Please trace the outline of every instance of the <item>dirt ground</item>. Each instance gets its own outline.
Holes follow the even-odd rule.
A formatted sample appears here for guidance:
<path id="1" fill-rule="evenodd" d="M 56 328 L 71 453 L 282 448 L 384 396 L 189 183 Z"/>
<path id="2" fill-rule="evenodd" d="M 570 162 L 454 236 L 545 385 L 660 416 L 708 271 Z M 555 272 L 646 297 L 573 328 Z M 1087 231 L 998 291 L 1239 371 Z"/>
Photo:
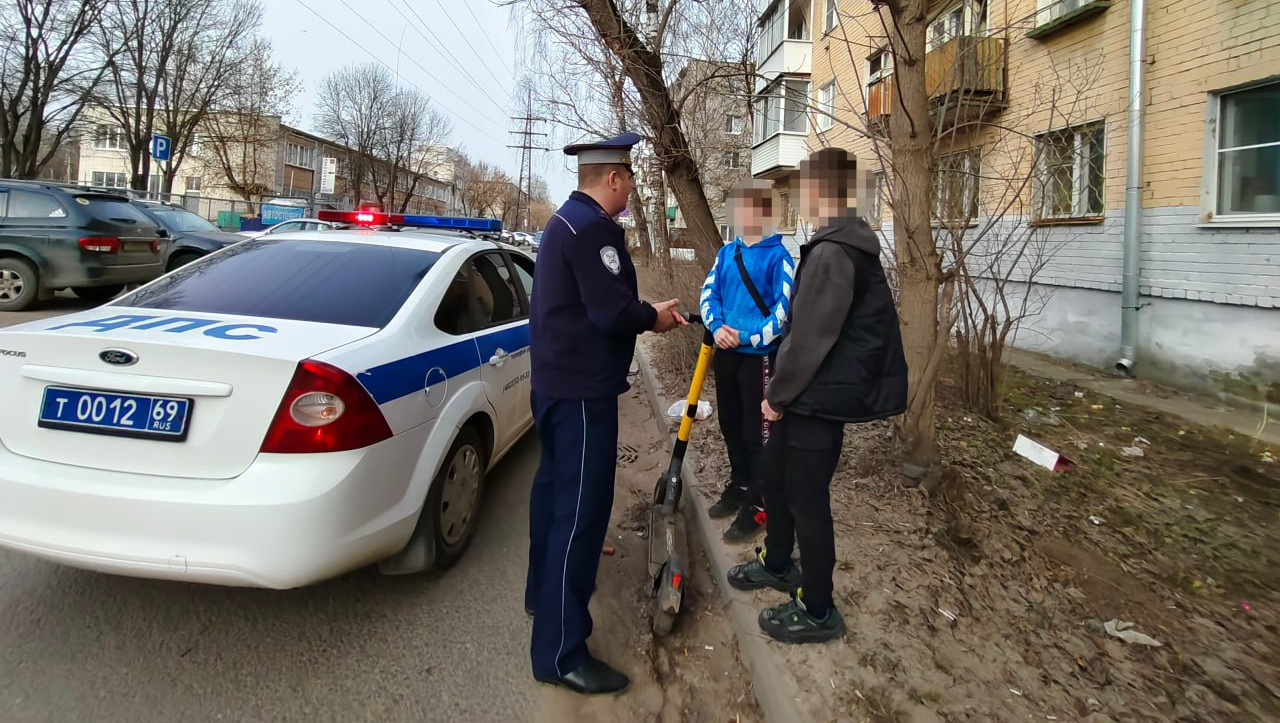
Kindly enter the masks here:
<path id="1" fill-rule="evenodd" d="M 1276 450 L 1222 430 L 1200 428 L 1063 383 L 1009 371 L 1009 398 L 1000 423 L 964 413 L 953 378 L 940 383 L 939 439 L 944 461 L 942 485 L 932 493 L 906 485 L 893 456 L 891 429 L 886 423 L 847 428 L 844 456 L 831 486 L 837 534 L 836 601 L 848 621 L 849 635 L 837 644 L 793 647 L 770 643 L 785 662 L 806 720 L 873 721 L 1259 721 L 1280 719 L 1280 464 Z M 685 396 L 694 334 L 644 339 L 669 400 Z M 707 500 L 727 476 L 727 462 L 714 418 L 695 427 L 693 446 Z M 1075 464 L 1064 473 L 1034 466 L 1011 451 L 1020 432 L 1060 452 Z M 1128 623 L 1160 646 L 1127 642 L 1104 632 L 1108 621 Z M 770 592 L 756 594 L 762 607 L 780 599 Z M 712 379 L 703 396 L 714 401 Z"/>
<path id="2" fill-rule="evenodd" d="M 621 696 L 587 698 L 555 690 L 549 705 L 544 705 L 539 720 L 554 723 L 569 721 L 762 722 L 748 675 L 739 658 L 736 638 L 695 536 L 690 537 L 691 549 L 698 550 L 699 559 L 677 626 L 668 637 L 655 639 L 650 630 L 647 539 L 648 509 L 655 483 L 669 460 L 670 441 L 661 437 L 638 375 L 632 378 L 633 390 L 620 399 L 620 436 L 616 493 L 608 542 L 616 552 L 602 557 L 597 592 L 591 605 L 596 627 L 589 642 L 594 653 L 632 676 L 632 688 Z"/>

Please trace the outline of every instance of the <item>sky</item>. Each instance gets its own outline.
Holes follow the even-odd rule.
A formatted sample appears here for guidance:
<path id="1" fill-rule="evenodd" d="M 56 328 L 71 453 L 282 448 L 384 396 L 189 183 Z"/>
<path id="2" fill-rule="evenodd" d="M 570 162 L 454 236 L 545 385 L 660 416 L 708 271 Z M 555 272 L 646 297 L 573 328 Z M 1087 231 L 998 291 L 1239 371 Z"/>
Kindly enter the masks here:
<path id="1" fill-rule="evenodd" d="M 506 146 L 520 144 L 520 135 L 510 132 L 524 127 L 511 117 L 525 115 L 517 84 L 524 71 L 520 60 L 523 37 L 515 12 L 488 0 L 261 0 L 265 10 L 261 33 L 273 42 L 276 61 L 298 73 L 303 87 L 286 122 L 313 133 L 316 92 L 323 78 L 346 66 L 377 62 L 392 70 L 406 87 L 417 88 L 454 121 L 448 145 L 505 170 L 516 180 L 519 169 L 519 151 Z M 547 180 L 553 203 L 564 199 L 575 182 L 558 147 L 551 152 L 533 151 L 533 172 Z M 534 137 L 532 145 L 551 145 L 548 137 Z M 550 124 L 544 123 L 534 131 L 552 132 Z"/>

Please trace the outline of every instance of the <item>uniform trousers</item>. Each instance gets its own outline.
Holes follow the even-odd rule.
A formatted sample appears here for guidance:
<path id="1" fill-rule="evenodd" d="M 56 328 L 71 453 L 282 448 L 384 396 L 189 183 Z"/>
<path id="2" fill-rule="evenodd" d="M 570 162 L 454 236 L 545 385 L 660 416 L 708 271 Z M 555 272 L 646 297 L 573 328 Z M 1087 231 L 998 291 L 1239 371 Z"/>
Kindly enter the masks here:
<path id="1" fill-rule="evenodd" d="M 594 625 L 587 606 L 594 592 L 599 562 L 608 528 L 614 496 L 618 433 L 618 398 L 558 399 L 534 393 L 532 398 L 533 415 L 541 447 L 541 459 L 533 484 L 530 503 L 530 546 L 525 605 L 534 611 L 531 657 L 534 676 L 539 679 L 557 679 L 580 667 L 590 656 L 586 643 Z"/>

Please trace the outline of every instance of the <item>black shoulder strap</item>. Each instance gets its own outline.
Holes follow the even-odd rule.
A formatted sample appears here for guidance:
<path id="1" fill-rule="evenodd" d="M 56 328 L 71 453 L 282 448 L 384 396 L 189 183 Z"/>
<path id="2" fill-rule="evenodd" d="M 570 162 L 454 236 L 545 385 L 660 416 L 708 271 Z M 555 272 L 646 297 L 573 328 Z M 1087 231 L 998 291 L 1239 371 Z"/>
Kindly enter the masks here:
<path id="1" fill-rule="evenodd" d="M 754 284 L 747 270 L 742 257 L 741 246 L 736 246 L 735 251 L 734 258 L 741 276 L 749 292 L 760 311 L 766 317 L 770 316 L 770 312 L 757 288 Z"/>

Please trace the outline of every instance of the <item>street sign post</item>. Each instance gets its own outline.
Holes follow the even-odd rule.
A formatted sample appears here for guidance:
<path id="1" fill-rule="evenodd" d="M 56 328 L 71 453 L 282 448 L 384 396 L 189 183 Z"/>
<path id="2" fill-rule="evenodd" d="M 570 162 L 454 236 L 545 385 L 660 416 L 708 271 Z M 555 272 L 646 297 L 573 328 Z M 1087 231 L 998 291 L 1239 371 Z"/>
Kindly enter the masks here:
<path id="1" fill-rule="evenodd" d="M 333 157 L 324 157 L 322 163 L 322 173 L 320 189 L 320 193 L 325 194 L 333 194 L 335 189 L 335 183 L 337 162 L 337 158 Z"/>
<path id="2" fill-rule="evenodd" d="M 158 135 L 153 135 L 151 143 L 151 154 L 155 160 L 163 162 L 170 160 L 171 150 L 171 140 L 168 136 Z"/>

